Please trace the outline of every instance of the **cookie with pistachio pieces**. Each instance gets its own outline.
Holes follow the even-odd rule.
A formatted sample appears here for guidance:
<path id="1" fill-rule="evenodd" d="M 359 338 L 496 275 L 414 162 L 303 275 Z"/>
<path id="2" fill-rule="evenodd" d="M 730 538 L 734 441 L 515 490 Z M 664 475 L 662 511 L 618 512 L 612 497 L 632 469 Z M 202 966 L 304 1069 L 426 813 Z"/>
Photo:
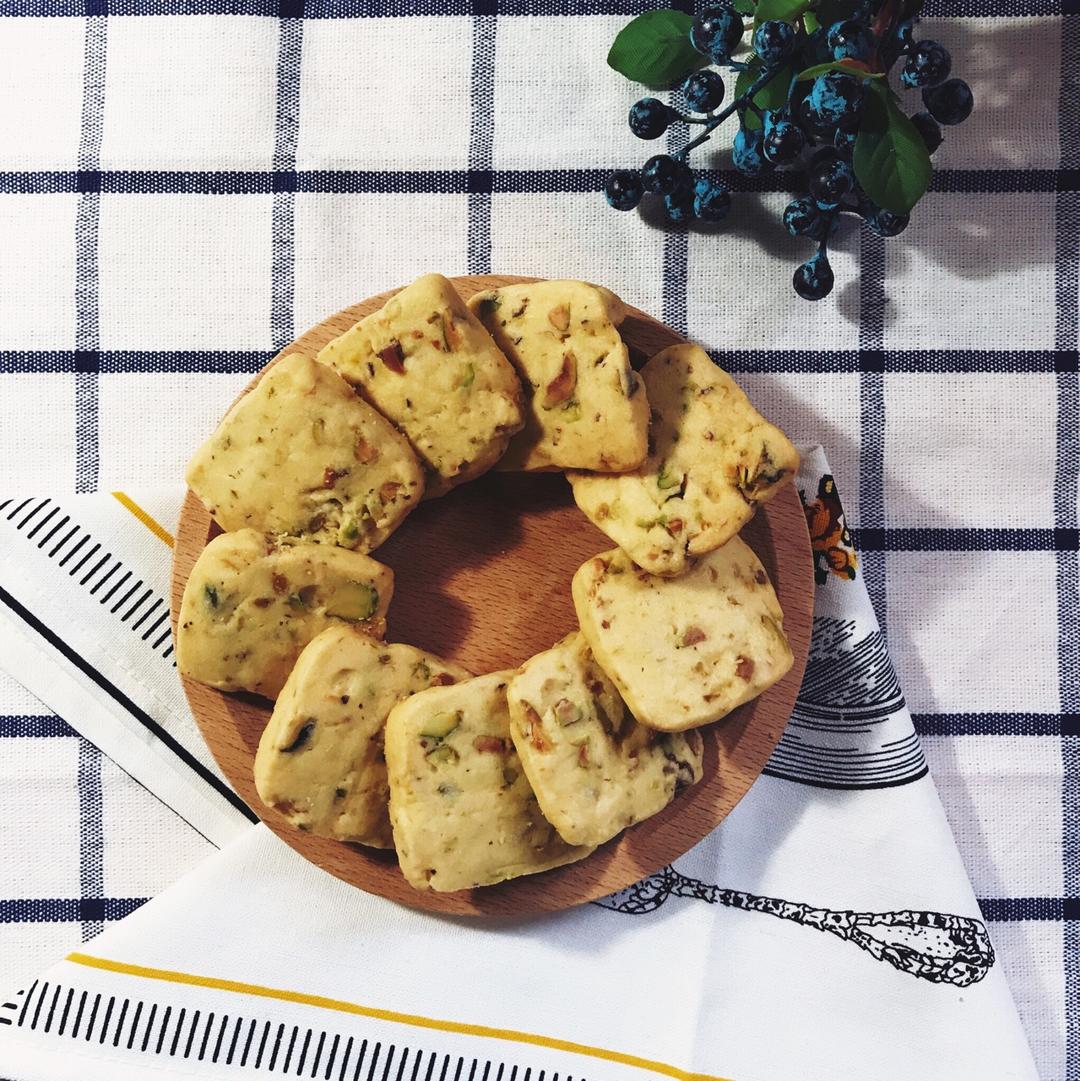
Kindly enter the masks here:
<path id="1" fill-rule="evenodd" d="M 593 848 L 568 846 L 543 816 L 511 739 L 506 687 L 513 670 L 487 674 L 451 686 L 433 688 L 414 695 L 395 706 L 386 722 L 385 746 L 390 788 L 390 815 L 401 871 L 413 887 L 445 892 L 473 888 L 552 868 L 584 858 Z"/>
<path id="2" fill-rule="evenodd" d="M 657 575 L 678 576 L 698 557 L 723 545 L 749 521 L 759 504 L 768 500 L 799 468 L 799 455 L 784 433 L 761 416 L 738 385 L 697 346 L 682 343 L 657 353 L 641 370 L 652 411 L 649 456 L 640 468 L 617 476 L 583 472 L 568 472 L 576 503 L 582 511 L 641 567 Z"/>
<path id="3" fill-rule="evenodd" d="M 430 274 L 419 278 L 320 351 L 317 359 L 332 366 L 405 435 L 424 464 L 427 475 L 426 496 L 436 496 L 485 472 L 502 456 L 512 435 L 522 427 L 521 386 L 512 366 L 445 276 Z"/>
<path id="4" fill-rule="evenodd" d="M 635 722 L 612 683 L 596 662 L 583 636 L 578 631 L 526 662 L 508 684 L 512 740 L 544 814 L 566 842 L 578 845 L 600 845 L 627 827 L 659 812 L 674 799 L 678 786 L 696 783 L 702 776 L 702 741 L 699 733 L 661 733 Z"/>
<path id="5" fill-rule="evenodd" d="M 737 536 L 702 558 L 679 578 L 662 578 L 639 569 L 623 551 L 616 550 L 591 558 L 578 569 L 572 581 L 572 594 L 581 629 L 595 657 L 640 723 L 662 731 L 681 731 L 714 722 L 775 684 L 790 668 L 794 659 L 783 629 L 783 613 L 767 574 L 754 552 Z"/>
<path id="6" fill-rule="evenodd" d="M 263 532 L 294 536 L 367 552 L 383 543 L 419 501 L 423 490 L 423 471 L 407 440 L 329 367 L 295 353 L 272 365 L 252 390 L 237 401 L 191 461 L 186 476 L 189 485 L 224 530 L 254 528 Z"/>
<path id="7" fill-rule="evenodd" d="M 512 440 L 499 469 L 538 470 L 562 468 L 620 471 L 638 467 L 647 454 L 649 409 L 646 392 L 630 364 L 628 352 L 617 328 L 625 317 L 625 305 L 607 289 L 579 281 L 545 281 L 504 287 L 476 294 L 468 302 L 517 369 L 526 389 L 526 425 Z"/>
<path id="8" fill-rule="evenodd" d="M 318 634 L 331 626 L 350 625 L 377 639 L 385 634 L 385 616 L 393 591 L 393 571 L 366 555 L 337 547 L 301 542 L 280 541 L 252 529 L 218 535 L 203 549 L 189 575 L 179 613 L 176 633 L 178 670 L 185 676 L 226 691 L 249 691 L 272 699 L 278 695 L 302 650 Z"/>
<path id="9" fill-rule="evenodd" d="M 255 784 L 261 799 L 302 831 L 381 848 L 393 847 L 388 810 L 389 791 L 384 751 L 384 724 L 391 709 L 405 697 L 434 686 L 446 686 L 471 677 L 466 670 L 407 644 L 383 644 L 350 625 L 326 628 L 305 647 L 284 686 L 259 743 L 254 765 Z"/>

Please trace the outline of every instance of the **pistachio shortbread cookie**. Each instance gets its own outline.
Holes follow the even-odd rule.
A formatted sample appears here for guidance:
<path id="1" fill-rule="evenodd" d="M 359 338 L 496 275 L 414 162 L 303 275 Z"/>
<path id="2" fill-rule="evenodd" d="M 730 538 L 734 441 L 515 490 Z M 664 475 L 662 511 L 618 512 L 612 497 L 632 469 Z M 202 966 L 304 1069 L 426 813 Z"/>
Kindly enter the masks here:
<path id="1" fill-rule="evenodd" d="M 351 626 L 334 626 L 323 631 L 306 646 L 287 680 L 261 738 L 255 759 L 254 776 L 260 797 L 302 831 L 383 848 L 393 847 L 388 808 L 389 791 L 384 751 L 384 725 L 389 712 L 400 700 L 429 687 L 450 685 L 471 676 L 465 669 L 411 646 L 378 642 Z"/>
<path id="2" fill-rule="evenodd" d="M 542 811 L 566 842 L 577 845 L 600 845 L 630 825 L 656 814 L 671 802 L 679 784 L 693 784 L 702 777 L 702 742 L 699 733 L 660 733 L 635 722 L 613 685 L 593 657 L 583 636 L 578 631 L 526 662 L 509 684 L 508 695 L 511 717 L 511 736 Z"/>
<path id="3" fill-rule="evenodd" d="M 424 275 L 322 349 L 317 359 L 334 367 L 406 435 L 428 471 L 427 496 L 438 495 L 488 470 L 502 455 L 512 434 L 522 427 L 521 386 L 511 365 L 444 276 Z"/>
<path id="4" fill-rule="evenodd" d="M 205 547 L 192 570 L 185 589 L 177 626 L 177 662 L 183 675 L 226 691 L 244 690 L 275 699 L 305 645 L 329 626 L 350 624 L 378 639 L 385 633 L 385 616 L 393 591 L 393 571 L 364 554 L 330 546 L 299 542 L 279 542 L 270 536 L 249 529 L 219 535 Z"/>
<path id="5" fill-rule="evenodd" d="M 225 531 L 251 527 L 263 532 L 296 536 L 367 552 L 381 544 L 419 501 L 424 487 L 421 467 L 407 440 L 332 369 L 295 353 L 273 365 L 256 386 L 232 407 L 215 432 L 198 451 L 188 467 L 187 482 Z"/>
<path id="6" fill-rule="evenodd" d="M 390 815 L 402 873 L 414 887 L 446 892 L 487 885 L 584 859 L 593 849 L 567 845 L 543 816 L 510 737 L 507 684 L 514 671 L 501 671 L 418 693 L 395 706 L 387 719 L 385 743 L 390 787 Z"/>
<path id="7" fill-rule="evenodd" d="M 799 455 L 784 434 L 756 411 L 742 389 L 696 345 L 684 344 L 669 347 L 651 358 L 641 371 L 652 409 L 651 451 L 641 468 L 618 476 L 577 472 L 568 473 L 578 507 L 640 566 L 656 575 L 680 575 L 693 559 L 719 547 L 732 537 L 799 467 Z"/>
<path id="8" fill-rule="evenodd" d="M 716 721 L 783 678 L 794 660 L 783 630 L 783 613 L 766 572 L 752 550 L 737 536 L 702 558 L 686 574 L 674 579 L 654 576 L 636 567 L 624 551 L 614 550 L 584 562 L 573 578 L 572 593 L 581 629 L 595 657 L 640 723 L 659 730 L 680 731 Z"/>
<path id="9" fill-rule="evenodd" d="M 500 288 L 474 295 L 468 302 L 517 369 L 525 386 L 527 399 L 525 428 L 513 438 L 499 468 L 530 470 L 568 468 L 610 471 L 630 470 L 640 465 L 647 453 L 649 408 L 645 389 L 630 365 L 628 351 L 617 330 L 626 312 L 620 299 L 606 289 L 580 281 L 547 281 Z"/>

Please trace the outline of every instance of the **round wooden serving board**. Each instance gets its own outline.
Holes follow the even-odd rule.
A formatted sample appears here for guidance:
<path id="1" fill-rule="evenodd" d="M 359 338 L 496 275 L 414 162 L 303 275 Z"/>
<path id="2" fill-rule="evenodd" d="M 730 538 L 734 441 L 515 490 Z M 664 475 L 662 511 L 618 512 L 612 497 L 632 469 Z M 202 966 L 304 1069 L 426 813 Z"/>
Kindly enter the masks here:
<path id="1" fill-rule="evenodd" d="M 300 832 L 258 799 L 253 780 L 253 758 L 271 708 L 268 702 L 246 695 L 230 695 L 184 678 L 184 689 L 197 722 L 220 767 L 237 792 L 270 828 L 302 855 L 334 875 L 365 890 L 416 907 L 456 915 L 514 915 L 561 909 L 596 899 L 626 887 L 677 858 L 710 832 L 736 805 L 763 769 L 789 718 L 804 671 L 810 638 L 813 600 L 812 558 L 804 515 L 795 487 L 787 484 L 742 533 L 767 568 L 780 600 L 795 661 L 789 674 L 766 693 L 705 730 L 705 777 L 659 814 L 625 831 L 584 861 L 496 886 L 450 894 L 413 890 L 402 877 L 392 854 Z M 577 510 L 562 474 L 489 473 L 444 497 L 421 504 L 374 557 L 393 568 L 396 578 L 387 639 L 410 643 L 458 662 L 477 674 L 518 665 L 578 627 L 569 590 L 572 576 L 582 561 L 614 545 Z M 173 626 L 188 576 L 204 545 L 219 531 L 198 499 L 189 491 L 183 507 L 175 549 L 172 583 Z M 347 308 L 307 332 L 279 355 L 300 352 L 310 356 L 394 295 L 388 292 Z M 660 349 L 684 339 L 645 314 L 633 309 L 621 329 L 636 366 Z M 533 279 L 474 275 L 453 280 L 464 298 L 480 290 Z"/>

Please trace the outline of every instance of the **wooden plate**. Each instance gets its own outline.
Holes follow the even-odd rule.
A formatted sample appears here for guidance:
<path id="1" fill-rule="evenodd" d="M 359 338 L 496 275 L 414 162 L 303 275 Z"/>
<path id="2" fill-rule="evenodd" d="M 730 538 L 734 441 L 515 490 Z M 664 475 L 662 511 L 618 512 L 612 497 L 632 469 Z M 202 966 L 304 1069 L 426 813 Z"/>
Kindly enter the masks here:
<path id="1" fill-rule="evenodd" d="M 228 695 L 185 678 L 183 686 L 196 720 L 221 769 L 238 793 L 269 827 L 308 860 L 360 888 L 412 906 L 456 915 L 507 915 L 556 910 L 590 901 L 625 887 L 677 858 L 710 832 L 737 804 L 764 767 L 788 720 L 803 675 L 810 638 L 813 597 L 812 560 L 805 519 L 796 490 L 788 484 L 742 533 L 768 570 L 780 600 L 796 662 L 784 680 L 719 723 L 705 729 L 705 778 L 657 815 L 623 833 L 582 862 L 491 887 L 449 894 L 412 890 L 390 854 L 300 832 L 258 799 L 253 780 L 253 758 L 271 707 L 266 702 L 247 695 Z M 577 627 L 569 589 L 573 573 L 585 559 L 614 546 L 577 509 L 562 474 L 489 474 L 443 497 L 420 505 L 391 539 L 373 554 L 396 572 L 395 595 L 390 609 L 388 640 L 407 642 L 454 660 L 476 673 L 516 666 Z M 201 548 L 219 531 L 197 498 L 189 491 L 183 507 L 175 549 L 172 583 L 173 627 L 187 579 Z M 363 316 L 379 308 L 392 292 L 355 304 L 308 331 L 279 355 L 298 351 L 311 356 Z M 622 328 L 636 365 L 660 349 L 683 339 L 642 312 L 634 310 Z M 453 279 L 463 296 L 494 286 L 536 279 L 478 276 Z"/>

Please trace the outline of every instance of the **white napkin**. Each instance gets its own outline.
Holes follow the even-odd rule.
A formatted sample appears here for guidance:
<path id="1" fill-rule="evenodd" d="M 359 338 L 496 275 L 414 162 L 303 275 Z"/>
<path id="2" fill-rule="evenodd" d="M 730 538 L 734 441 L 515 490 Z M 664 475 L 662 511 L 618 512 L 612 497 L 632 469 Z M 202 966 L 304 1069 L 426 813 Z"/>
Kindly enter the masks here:
<path id="1" fill-rule="evenodd" d="M 799 483 L 810 513 L 820 574 L 810 665 L 794 718 L 766 773 L 722 826 L 674 865 L 604 903 L 532 920 L 467 921 L 423 914 L 359 892 L 308 864 L 262 827 L 251 828 L 223 794 L 180 698 L 165 641 L 145 632 L 158 616 L 101 604 L 96 553 L 75 573 L 40 540 L 52 522 L 29 534 L 52 507 L 0 511 L 0 626 L 17 651 L 0 655 L 37 694 L 215 839 L 236 839 L 185 879 L 52 968 L 0 1015 L 0 1063 L 15 1078 L 224 1077 L 531 1079 L 731 1078 L 737 1081 L 955 1081 L 968 1078 L 1027 1079 L 1036 1075 L 1017 1016 L 934 790 L 846 536 L 839 504 L 822 454 L 807 453 Z M 142 515 L 103 497 L 64 500 L 61 510 L 107 551 L 162 598 L 167 597 L 167 535 L 177 506 L 139 496 Z"/>

